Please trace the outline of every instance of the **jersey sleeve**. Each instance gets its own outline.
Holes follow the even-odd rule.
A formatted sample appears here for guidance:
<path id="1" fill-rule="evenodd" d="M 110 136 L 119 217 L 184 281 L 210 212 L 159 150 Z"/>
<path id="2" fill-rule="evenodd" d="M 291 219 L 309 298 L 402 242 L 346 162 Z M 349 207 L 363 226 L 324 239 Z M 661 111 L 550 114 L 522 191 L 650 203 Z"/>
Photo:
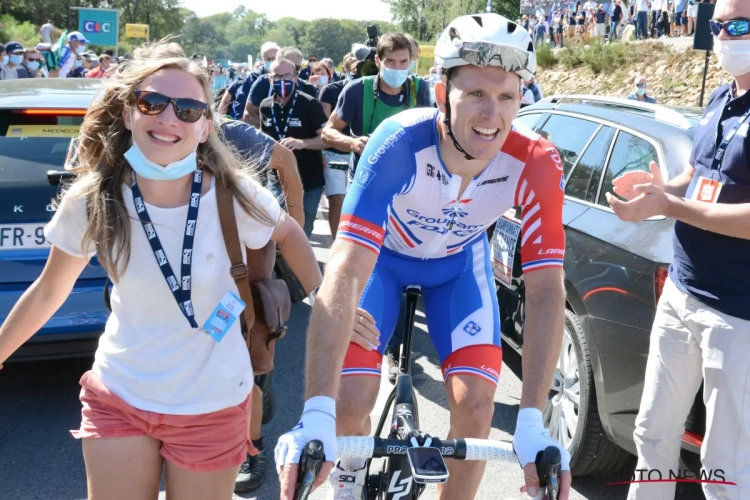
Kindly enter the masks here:
<path id="1" fill-rule="evenodd" d="M 407 190 L 414 180 L 416 172 L 416 160 L 411 139 L 406 129 L 393 117 L 382 123 L 371 136 L 362 154 L 356 170 L 356 174 L 344 201 L 337 237 L 362 246 L 378 254 L 385 238 L 386 223 L 394 197 Z"/>
<path id="2" fill-rule="evenodd" d="M 541 269 L 563 267 L 565 247 L 565 236 L 562 218 L 564 195 L 564 175 L 562 163 L 558 152 L 550 142 L 540 138 L 532 147 L 526 164 L 519 180 L 515 203 L 522 208 L 521 251 L 522 271 L 526 273 Z"/>

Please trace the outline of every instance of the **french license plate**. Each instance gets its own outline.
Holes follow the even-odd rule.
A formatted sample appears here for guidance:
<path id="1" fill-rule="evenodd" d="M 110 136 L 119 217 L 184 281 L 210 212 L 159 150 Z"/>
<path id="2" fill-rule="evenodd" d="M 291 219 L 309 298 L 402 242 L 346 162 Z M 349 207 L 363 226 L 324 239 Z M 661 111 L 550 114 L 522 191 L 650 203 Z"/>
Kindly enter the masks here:
<path id="1" fill-rule="evenodd" d="M 493 269 L 496 280 L 505 286 L 511 288 L 513 268 L 517 245 L 519 238 L 522 224 L 514 219 L 514 211 L 510 210 L 500 217 L 497 221 L 492 244 Z"/>
<path id="2" fill-rule="evenodd" d="M 38 249 L 43 249 L 50 248 L 51 244 L 47 241 L 44 235 L 44 230 L 45 224 L 41 223 L 25 223 L 23 224 L 0 224 L 0 251 L 7 250 Z"/>

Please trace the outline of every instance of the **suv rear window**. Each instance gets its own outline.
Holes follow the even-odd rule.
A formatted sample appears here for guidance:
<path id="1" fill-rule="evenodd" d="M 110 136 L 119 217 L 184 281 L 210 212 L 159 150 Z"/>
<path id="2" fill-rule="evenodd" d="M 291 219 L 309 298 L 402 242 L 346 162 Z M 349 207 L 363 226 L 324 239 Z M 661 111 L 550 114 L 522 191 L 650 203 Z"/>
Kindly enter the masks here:
<path id="1" fill-rule="evenodd" d="M 59 169 L 64 166 L 71 139 L 78 136 L 85 110 L 0 110 L 0 181 L 18 180 L 25 173 L 36 176 L 51 169 Z"/>

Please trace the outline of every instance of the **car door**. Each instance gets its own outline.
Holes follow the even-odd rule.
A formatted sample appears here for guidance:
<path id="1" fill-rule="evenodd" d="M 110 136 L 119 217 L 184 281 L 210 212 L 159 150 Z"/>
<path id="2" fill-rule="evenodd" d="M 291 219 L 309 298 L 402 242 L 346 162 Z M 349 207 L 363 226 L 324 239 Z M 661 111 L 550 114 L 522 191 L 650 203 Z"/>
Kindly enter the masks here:
<path id="1" fill-rule="evenodd" d="M 522 336 L 524 312 L 520 248 L 518 244 L 520 232 L 520 210 L 516 208 L 499 219 L 492 239 L 493 267 L 498 288 L 498 299 L 500 307 L 501 327 L 504 337 L 518 346 L 522 345 Z M 555 145 L 561 157 L 566 178 L 585 151 L 601 126 L 599 123 L 571 115 L 553 113 L 535 120 L 525 114 L 520 117 L 533 124 L 533 129 Z M 567 225 L 578 217 L 589 208 L 589 204 L 581 204 L 574 198 L 566 196 L 563 209 L 563 224 Z"/>
<path id="2" fill-rule="evenodd" d="M 575 249 L 566 258 L 566 275 L 573 285 L 568 294 L 580 302 L 580 314 L 586 314 L 587 339 L 596 380 L 600 414 L 607 431 L 619 443 L 631 443 L 635 417 L 639 408 L 651 327 L 654 317 L 660 283 L 666 275 L 666 263 L 671 261 L 671 232 L 673 223 L 663 218 L 636 223 L 621 221 L 610 208 L 605 193 L 613 194 L 612 180 L 627 171 L 637 170 L 648 171 L 651 160 L 664 165 L 658 143 L 637 131 L 618 130 L 606 169 L 589 186 L 586 198 L 593 206 L 567 227 L 568 249 Z"/>
<path id="3" fill-rule="evenodd" d="M 64 167 L 71 139 L 77 135 L 86 110 L 4 109 L 0 111 L 0 324 L 4 321 L 13 306 L 26 289 L 39 277 L 48 257 L 50 245 L 44 238 L 44 227 L 51 220 L 56 208 L 54 201 L 61 189 L 57 181 L 65 172 Z M 85 268 L 68 299 L 47 324 L 32 339 L 32 343 L 53 338 L 61 342 L 90 336 L 94 339 L 102 331 L 108 315 L 102 300 L 102 289 L 106 275 L 95 259 Z M 45 352 L 51 356 L 64 356 L 67 347 L 61 346 L 59 352 Z M 22 349 L 18 356 L 26 357 Z"/>

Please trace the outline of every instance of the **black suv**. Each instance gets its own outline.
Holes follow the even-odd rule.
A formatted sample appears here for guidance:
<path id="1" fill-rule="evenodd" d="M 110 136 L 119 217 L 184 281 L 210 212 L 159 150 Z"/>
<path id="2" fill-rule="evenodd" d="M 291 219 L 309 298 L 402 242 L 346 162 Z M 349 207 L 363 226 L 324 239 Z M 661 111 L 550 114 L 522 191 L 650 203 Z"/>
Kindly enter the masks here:
<path id="1" fill-rule="evenodd" d="M 629 170 L 649 170 L 650 161 L 658 162 L 666 180 L 681 173 L 689 163 L 694 128 L 702 116 L 697 108 L 670 108 L 627 100 L 584 95 L 552 96 L 521 110 L 516 122 L 529 127 L 552 142 L 560 152 L 565 174 L 565 198 L 563 214 L 567 243 L 564 266 L 567 301 L 563 345 L 544 415 L 550 434 L 572 453 L 571 469 L 574 475 L 598 474 L 620 469 L 632 458 L 634 425 L 641 399 L 651 325 L 672 256 L 672 221 L 659 216 L 637 224 L 621 221 L 608 206 L 604 193 L 612 192 L 612 179 Z M 512 209 L 497 221 L 492 240 L 493 265 L 496 278 L 503 336 L 506 344 L 521 353 L 523 344 L 524 290 L 519 253 L 520 209 Z M 698 395 L 686 427 L 682 448 L 698 454 L 703 434 L 703 403 Z"/>

